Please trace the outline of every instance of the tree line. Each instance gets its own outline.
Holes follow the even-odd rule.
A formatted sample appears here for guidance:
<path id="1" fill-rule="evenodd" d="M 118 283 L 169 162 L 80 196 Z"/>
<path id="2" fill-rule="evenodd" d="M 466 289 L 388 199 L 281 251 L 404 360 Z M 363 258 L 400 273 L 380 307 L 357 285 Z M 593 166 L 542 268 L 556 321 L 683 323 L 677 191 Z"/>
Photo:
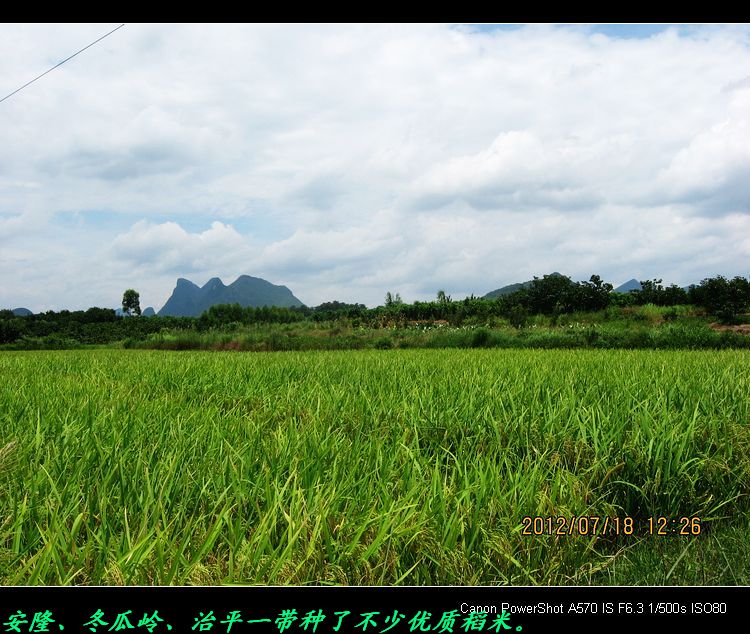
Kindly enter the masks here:
<path id="1" fill-rule="evenodd" d="M 104 344 L 129 338 L 144 338 L 165 328 L 204 331 L 241 325 L 303 322 L 332 322 L 344 319 L 355 325 L 378 327 L 441 320 L 457 326 L 469 320 L 480 322 L 492 317 L 507 318 L 514 326 L 522 326 L 529 316 L 540 314 L 553 317 L 564 314 L 599 311 L 612 307 L 624 307 L 651 304 L 659 306 L 694 305 L 725 323 L 731 323 L 750 307 L 750 279 L 739 276 L 729 279 L 722 276 L 708 278 L 686 290 L 675 285 L 664 287 L 661 279 L 642 280 L 641 289 L 623 293 L 613 292 L 613 286 L 594 274 L 586 281 L 574 282 L 570 277 L 554 274 L 533 279 L 527 286 L 491 300 L 472 296 L 455 301 L 441 289 L 434 301 L 404 302 L 398 293 L 388 292 L 382 306 L 367 308 L 364 304 L 333 301 L 314 307 L 243 307 L 238 304 L 212 306 L 199 317 L 150 317 L 118 316 L 115 310 L 95 307 L 84 311 L 53 311 L 20 317 L 7 310 L 0 311 L 0 344 L 14 343 L 22 339 L 42 339 L 53 348 L 56 341 L 64 348 L 67 340 L 86 344 Z M 126 293 L 128 313 L 136 315 L 140 312 L 135 291 Z"/>
<path id="2" fill-rule="evenodd" d="M 599 275 L 592 275 L 588 281 L 575 282 L 566 276 L 555 274 L 535 278 L 527 285 L 491 300 L 473 297 L 454 302 L 444 291 L 438 291 L 437 301 L 408 304 L 393 300 L 394 294 L 388 293 L 384 306 L 374 309 L 372 313 L 410 320 L 440 319 L 452 322 L 475 316 L 500 316 L 517 323 L 527 316 L 540 314 L 551 316 L 581 312 L 592 312 L 606 309 L 611 306 L 624 307 L 651 304 L 661 306 L 694 305 L 717 317 L 721 322 L 730 323 L 750 307 L 750 280 L 740 276 L 730 279 L 720 276 L 705 279 L 698 285 L 693 285 L 686 290 L 676 285 L 662 286 L 662 279 L 640 280 L 641 289 L 624 293 L 614 292 L 612 284 L 604 282 Z"/>

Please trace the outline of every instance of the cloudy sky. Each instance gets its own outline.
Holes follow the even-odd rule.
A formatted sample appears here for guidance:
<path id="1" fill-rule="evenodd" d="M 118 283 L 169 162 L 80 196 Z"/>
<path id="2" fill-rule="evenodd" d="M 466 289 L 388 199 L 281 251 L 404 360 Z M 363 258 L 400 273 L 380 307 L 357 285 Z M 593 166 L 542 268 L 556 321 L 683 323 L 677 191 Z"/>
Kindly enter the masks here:
<path id="1" fill-rule="evenodd" d="M 437 25 L 330 26 L 128 25 L 0 104 L 0 307 L 27 307 L 33 310 L 118 306 L 126 287 L 140 291 L 142 306 L 162 307 L 180 276 L 200 284 L 217 275 L 227 283 L 244 273 L 287 285 L 307 305 L 335 299 L 378 305 L 390 289 L 409 301 L 432 298 L 442 288 L 456 299 L 557 270 L 579 281 L 595 273 L 616 285 L 633 277 L 687 284 L 711 275 L 750 275 L 750 26 L 472 26 Z M 0 98 L 118 25 L 114 24 L 4 26 L 0 26 Z"/>

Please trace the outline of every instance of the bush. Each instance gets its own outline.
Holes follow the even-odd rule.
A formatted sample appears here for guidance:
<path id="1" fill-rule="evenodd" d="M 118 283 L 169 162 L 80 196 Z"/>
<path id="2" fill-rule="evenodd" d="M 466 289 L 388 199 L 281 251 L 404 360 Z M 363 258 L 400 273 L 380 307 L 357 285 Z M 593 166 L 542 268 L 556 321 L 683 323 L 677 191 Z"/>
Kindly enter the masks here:
<path id="1" fill-rule="evenodd" d="M 528 312 L 523 306 L 517 305 L 510 310 L 509 317 L 510 324 L 517 329 L 523 328 L 527 324 L 528 316 Z"/>
<path id="2" fill-rule="evenodd" d="M 390 338 L 386 337 L 382 337 L 374 341 L 374 348 L 379 349 L 389 349 L 393 347 L 393 344 Z"/>
<path id="3" fill-rule="evenodd" d="M 491 343 L 491 334 L 487 329 L 481 328 L 473 332 L 471 339 L 471 347 L 475 348 L 482 347 L 488 347 Z"/>
<path id="4" fill-rule="evenodd" d="M 15 318 L 7 320 L 0 320 L 0 344 L 5 343 L 11 343 L 15 342 L 21 338 L 25 330 L 23 324 L 19 318 Z"/>
<path id="5" fill-rule="evenodd" d="M 750 281 L 742 277 L 738 276 L 730 281 L 722 276 L 704 279 L 700 285 L 691 289 L 689 295 L 691 301 L 704 308 L 710 313 L 717 316 L 724 323 L 733 323 L 739 314 L 747 310 L 750 303 Z"/>
<path id="6" fill-rule="evenodd" d="M 596 329 L 592 327 L 585 332 L 584 339 L 587 345 L 592 346 L 596 345 L 600 337 L 599 333 Z"/>

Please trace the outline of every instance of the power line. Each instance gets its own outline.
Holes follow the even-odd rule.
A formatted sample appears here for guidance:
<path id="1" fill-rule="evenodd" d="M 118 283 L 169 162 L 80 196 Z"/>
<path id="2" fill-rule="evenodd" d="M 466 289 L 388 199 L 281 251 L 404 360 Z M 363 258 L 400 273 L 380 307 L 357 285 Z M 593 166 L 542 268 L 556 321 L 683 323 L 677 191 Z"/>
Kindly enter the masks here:
<path id="1" fill-rule="evenodd" d="M 42 77 L 71 59 L 110 35 L 124 26 L 124 24 L 122 24 L 104 35 L 54 66 L 6 96 L 0 99 L 0 102 L 4 101 L 18 92 L 36 81 Z"/>

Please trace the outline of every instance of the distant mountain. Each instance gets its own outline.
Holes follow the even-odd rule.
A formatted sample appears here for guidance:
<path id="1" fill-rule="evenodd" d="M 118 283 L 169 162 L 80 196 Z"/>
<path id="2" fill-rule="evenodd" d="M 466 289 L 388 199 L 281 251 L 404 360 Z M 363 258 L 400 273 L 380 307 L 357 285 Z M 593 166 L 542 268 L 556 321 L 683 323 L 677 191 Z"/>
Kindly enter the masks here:
<path id="1" fill-rule="evenodd" d="M 631 291 L 637 290 L 638 291 L 642 290 L 642 286 L 637 279 L 633 278 L 622 284 L 614 289 L 614 292 L 623 293 L 627 293 Z"/>
<path id="2" fill-rule="evenodd" d="M 491 292 L 484 296 L 486 299 L 492 299 L 502 295 L 510 294 L 522 288 L 529 287 L 533 281 L 528 281 L 526 282 L 511 284 Z M 613 292 L 626 293 L 636 290 L 641 291 L 642 287 L 638 279 L 633 278 L 615 288 Z M 693 285 L 689 285 L 682 288 L 687 292 Z M 554 275 L 560 276 L 562 274 L 555 272 L 550 275 L 556 276 Z"/>
<path id="3" fill-rule="evenodd" d="M 623 293 L 627 293 L 631 291 L 638 291 L 642 290 L 642 286 L 637 279 L 633 278 L 614 289 L 614 292 Z M 697 286 L 694 284 L 690 284 L 681 288 L 686 292 L 689 292 L 691 288 Z"/>
<path id="4" fill-rule="evenodd" d="M 510 294 L 524 288 L 531 286 L 534 280 L 529 280 L 529 281 L 511 284 L 487 293 L 483 298 L 486 299 L 494 299 L 500 296 Z M 558 272 L 552 272 L 551 276 L 562 276 L 562 274 Z"/>
<path id="5" fill-rule="evenodd" d="M 250 306 L 255 307 L 269 306 L 290 307 L 303 306 L 302 302 L 294 296 L 287 287 L 275 285 L 260 278 L 242 275 L 230 285 L 226 285 L 218 278 L 212 278 L 202 288 L 187 279 L 179 278 L 171 296 L 159 312 L 158 316 L 199 316 L 213 305 L 238 303 L 244 307 Z"/>
<path id="6" fill-rule="evenodd" d="M 12 309 L 12 313 L 16 316 L 24 317 L 33 315 L 32 311 L 26 308 L 20 307 L 18 308 Z"/>
<path id="7" fill-rule="evenodd" d="M 141 316 L 147 317 L 157 315 L 153 307 L 148 307 L 142 311 Z M 122 309 L 123 308 L 119 307 L 114 309 L 115 311 L 115 315 L 119 317 L 128 316 Z M 135 317 L 135 314 L 131 315 Z"/>

